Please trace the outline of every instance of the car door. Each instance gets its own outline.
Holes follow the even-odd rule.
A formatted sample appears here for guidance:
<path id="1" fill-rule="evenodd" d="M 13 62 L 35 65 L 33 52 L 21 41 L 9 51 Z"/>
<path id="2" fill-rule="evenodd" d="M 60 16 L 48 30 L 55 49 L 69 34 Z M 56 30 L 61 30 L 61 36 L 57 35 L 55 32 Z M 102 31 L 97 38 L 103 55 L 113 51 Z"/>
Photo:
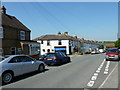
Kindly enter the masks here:
<path id="1" fill-rule="evenodd" d="M 17 56 L 15 57 L 14 57 L 8 62 L 9 64 L 9 69 L 13 71 L 15 76 L 17 76 L 23 74 L 22 68 L 23 66 L 23 64 L 21 60 L 21 57 Z"/>
<path id="2" fill-rule="evenodd" d="M 23 65 L 23 69 L 24 73 L 32 72 L 33 71 L 37 70 L 38 66 L 38 65 L 34 59 L 26 56 L 23 56 L 22 59 Z"/>

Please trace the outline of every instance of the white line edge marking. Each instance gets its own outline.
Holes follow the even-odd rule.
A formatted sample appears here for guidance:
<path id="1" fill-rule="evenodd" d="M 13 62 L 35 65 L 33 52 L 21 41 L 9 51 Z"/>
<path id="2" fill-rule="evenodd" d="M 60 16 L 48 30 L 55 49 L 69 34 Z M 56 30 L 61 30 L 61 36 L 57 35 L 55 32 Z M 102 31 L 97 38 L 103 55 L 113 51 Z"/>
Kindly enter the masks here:
<path id="1" fill-rule="evenodd" d="M 117 64 L 108 76 L 100 86 L 99 88 L 101 88 L 105 83 L 113 72 L 116 68 L 118 65 L 119 64 Z"/>

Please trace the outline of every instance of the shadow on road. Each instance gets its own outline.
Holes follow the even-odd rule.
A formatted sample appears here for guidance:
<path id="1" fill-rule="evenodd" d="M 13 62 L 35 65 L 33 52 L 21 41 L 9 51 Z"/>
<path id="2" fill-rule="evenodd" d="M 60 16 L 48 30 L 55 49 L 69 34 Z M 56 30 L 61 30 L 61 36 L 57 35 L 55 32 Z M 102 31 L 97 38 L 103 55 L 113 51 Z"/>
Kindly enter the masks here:
<path id="1" fill-rule="evenodd" d="M 71 63 L 71 61 L 67 62 L 65 62 L 65 63 L 52 65 L 47 65 L 50 67 L 58 67 L 64 65 Z"/>
<path id="2" fill-rule="evenodd" d="M 49 70 L 50 69 L 46 69 L 42 72 L 35 71 L 30 73 L 29 73 L 18 76 L 14 77 L 14 78 L 11 83 L 1 85 L 3 86 L 6 85 L 19 81 L 33 76 L 38 74 L 43 73 Z"/>

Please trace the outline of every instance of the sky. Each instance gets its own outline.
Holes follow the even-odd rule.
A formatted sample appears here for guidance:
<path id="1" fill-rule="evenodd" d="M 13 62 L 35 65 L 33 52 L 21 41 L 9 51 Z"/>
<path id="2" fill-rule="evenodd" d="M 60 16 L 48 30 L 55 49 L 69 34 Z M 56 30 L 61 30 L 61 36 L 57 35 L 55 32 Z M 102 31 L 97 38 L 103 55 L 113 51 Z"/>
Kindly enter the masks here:
<path id="1" fill-rule="evenodd" d="M 68 32 L 68 34 L 72 36 L 77 35 L 77 37 L 82 38 L 84 38 L 88 40 L 105 41 L 113 41 L 117 40 L 118 26 L 118 3 L 116 2 L 4 2 L 1 4 L 5 6 L 7 10 L 7 14 L 14 16 L 17 18 L 26 26 L 31 30 L 31 39 L 33 39 L 39 37 L 43 35 L 50 34 L 57 34 L 58 32 L 65 33 L 63 32 Z"/>

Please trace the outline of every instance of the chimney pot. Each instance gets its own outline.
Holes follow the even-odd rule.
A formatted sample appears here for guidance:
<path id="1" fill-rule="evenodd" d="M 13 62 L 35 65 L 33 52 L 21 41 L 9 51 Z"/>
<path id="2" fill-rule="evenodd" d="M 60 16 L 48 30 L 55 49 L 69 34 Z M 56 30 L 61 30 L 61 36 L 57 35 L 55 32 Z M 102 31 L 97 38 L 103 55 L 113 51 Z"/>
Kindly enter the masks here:
<path id="1" fill-rule="evenodd" d="M 58 32 L 58 35 L 61 35 L 61 32 Z"/>
<path id="2" fill-rule="evenodd" d="M 68 32 L 64 32 L 64 35 L 68 35 Z"/>
<path id="3" fill-rule="evenodd" d="M 1 12 L 5 14 L 6 14 L 6 9 L 3 5 L 1 8 Z"/>

